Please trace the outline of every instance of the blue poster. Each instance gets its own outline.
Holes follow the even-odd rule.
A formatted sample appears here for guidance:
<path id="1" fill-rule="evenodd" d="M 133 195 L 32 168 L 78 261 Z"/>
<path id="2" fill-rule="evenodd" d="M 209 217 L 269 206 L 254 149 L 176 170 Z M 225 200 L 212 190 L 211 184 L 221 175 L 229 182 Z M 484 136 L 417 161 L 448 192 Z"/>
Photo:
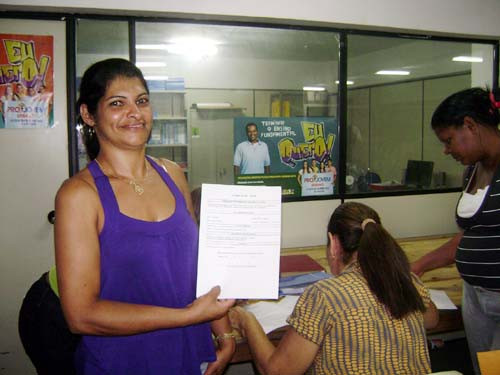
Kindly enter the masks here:
<path id="1" fill-rule="evenodd" d="M 234 121 L 234 155 L 233 159 L 235 184 L 249 184 L 282 186 L 282 195 L 287 196 L 297 196 L 332 195 L 335 191 L 335 184 L 338 161 L 338 146 L 336 142 L 338 135 L 338 126 L 335 117 L 316 117 L 312 118 L 294 117 L 236 117 Z"/>

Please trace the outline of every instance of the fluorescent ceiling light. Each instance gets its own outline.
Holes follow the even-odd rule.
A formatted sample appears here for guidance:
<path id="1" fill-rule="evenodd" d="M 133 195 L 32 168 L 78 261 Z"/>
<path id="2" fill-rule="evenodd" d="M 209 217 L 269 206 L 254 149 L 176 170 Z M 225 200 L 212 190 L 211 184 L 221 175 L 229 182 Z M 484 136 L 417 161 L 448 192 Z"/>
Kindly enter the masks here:
<path id="1" fill-rule="evenodd" d="M 163 62 L 159 62 L 145 61 L 138 62 L 140 61 L 136 62 L 136 66 L 140 68 L 145 67 L 165 67 L 167 63 Z"/>
<path id="2" fill-rule="evenodd" d="M 167 50 L 169 53 L 187 56 L 196 58 L 213 56 L 218 52 L 217 46 L 218 42 L 207 38 L 179 38 L 165 44 L 137 44 L 135 49 L 142 50 Z"/>
<path id="3" fill-rule="evenodd" d="M 354 83 L 354 81 L 347 80 L 346 83 L 348 85 L 353 85 Z M 334 82 L 337 84 L 341 83 L 337 80 L 337 81 Z"/>
<path id="4" fill-rule="evenodd" d="M 135 49 L 148 50 L 165 50 L 167 49 L 167 45 L 165 44 L 139 44 L 135 46 L 137 48 Z"/>
<path id="5" fill-rule="evenodd" d="M 377 75 L 409 75 L 410 73 L 409 71 L 397 70 L 381 70 L 376 72 Z"/>
<path id="6" fill-rule="evenodd" d="M 456 56 L 452 58 L 452 61 L 465 62 L 483 62 L 483 58 L 482 57 L 468 56 Z"/>
<path id="7" fill-rule="evenodd" d="M 324 87 L 312 86 L 304 86 L 303 89 L 305 91 L 325 91 L 325 88 Z"/>
<path id="8" fill-rule="evenodd" d="M 157 75 L 153 75 L 151 76 L 144 76 L 144 78 L 146 81 L 153 80 L 168 80 L 169 77 L 167 76 Z"/>
<path id="9" fill-rule="evenodd" d="M 212 56 L 217 53 L 217 42 L 213 40 L 204 38 L 180 38 L 173 41 L 166 46 L 166 50 L 171 53 L 193 57 L 201 57 Z"/>

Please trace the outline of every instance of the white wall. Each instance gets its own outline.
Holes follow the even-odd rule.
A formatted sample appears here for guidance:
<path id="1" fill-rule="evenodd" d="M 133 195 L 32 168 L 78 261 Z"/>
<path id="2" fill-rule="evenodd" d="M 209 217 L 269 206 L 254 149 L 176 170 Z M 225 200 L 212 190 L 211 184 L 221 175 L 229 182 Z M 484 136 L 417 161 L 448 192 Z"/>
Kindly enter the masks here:
<path id="1" fill-rule="evenodd" d="M 383 224 L 389 232 L 400 238 L 412 237 L 423 235 L 434 235 L 454 233 L 458 231 L 454 218 L 455 212 L 455 208 L 459 193 L 447 193 L 443 194 L 433 194 L 414 196 L 384 197 L 360 199 L 356 201 L 369 205 L 379 213 Z"/>
<path id="2" fill-rule="evenodd" d="M 188 17 L 200 19 L 208 18 L 284 22 L 291 24 L 321 24 L 327 26 L 346 26 L 357 28 L 410 30 L 462 35 L 489 36 L 499 36 L 498 20 L 500 15 L 500 2 L 496 0 L 471 1 L 467 0 L 416 0 L 275 0 L 271 1 L 263 0 L 250 1 L 246 0 L 194 0 L 172 1 L 143 0 L 139 2 L 128 0 L 2 0 L 0 6 L 18 9 L 22 6 L 27 8 L 46 11 L 71 10 L 82 12 L 143 15 L 153 12 L 157 15 Z"/>
<path id="3" fill-rule="evenodd" d="M 47 214 L 54 209 L 54 199 L 57 189 L 68 175 L 67 119 L 66 92 L 67 83 L 65 74 L 58 74 L 66 71 L 65 52 L 65 23 L 60 21 L 10 20 L 2 19 L 0 23 L 0 33 L 11 33 L 21 29 L 24 34 L 49 35 L 54 36 L 54 126 L 50 128 L 24 129 L 0 129 L 0 169 L 2 173 L 0 189 L 0 333 L 0 375 L 32 375 L 34 370 L 21 345 L 17 329 L 18 315 L 22 300 L 31 284 L 36 280 L 54 264 L 53 239 L 53 226 L 47 221 Z"/>
<path id="4" fill-rule="evenodd" d="M 329 218 L 334 209 L 341 203 L 340 200 L 325 200 L 321 201 L 315 201 L 288 203 L 283 205 L 282 214 L 282 241 L 281 245 L 283 248 L 292 247 L 303 247 L 326 244 L 326 230 Z"/>

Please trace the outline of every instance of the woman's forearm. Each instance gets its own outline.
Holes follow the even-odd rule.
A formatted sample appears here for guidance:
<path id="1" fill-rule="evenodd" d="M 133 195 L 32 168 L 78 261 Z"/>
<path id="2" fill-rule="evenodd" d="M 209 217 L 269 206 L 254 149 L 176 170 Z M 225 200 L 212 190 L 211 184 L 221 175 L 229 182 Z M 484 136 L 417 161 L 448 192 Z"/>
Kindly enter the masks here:
<path id="1" fill-rule="evenodd" d="M 188 308 L 180 309 L 166 308 L 157 306 L 139 305 L 106 300 L 100 300 L 89 306 L 87 310 L 83 309 L 77 312 L 65 309 L 66 319 L 70 329 L 73 333 L 90 335 L 103 335 L 107 336 L 124 335 L 129 335 L 152 331 L 158 329 L 186 326 L 194 322 L 195 318 Z"/>
<path id="2" fill-rule="evenodd" d="M 227 314 L 221 318 L 211 322 L 211 328 L 216 338 L 219 349 L 226 350 L 230 353 L 231 357 L 234 353 L 236 345 L 236 341 L 232 333 L 232 328 Z"/>
<path id="3" fill-rule="evenodd" d="M 269 339 L 253 314 L 247 314 L 242 327 L 255 363 L 258 369 L 260 374 L 268 374 L 269 361 L 276 348 Z"/>
<path id="4" fill-rule="evenodd" d="M 184 308 L 170 308 L 158 306 L 134 304 L 109 300 L 79 301 L 73 296 L 67 299 L 64 292 L 60 295 L 65 316 L 71 331 L 75 333 L 94 335 L 129 335 L 162 329 L 187 326 L 220 318 L 225 315 L 234 301 L 230 300 L 216 300 L 221 290 L 213 287 L 208 293 L 200 297 Z"/>
<path id="5" fill-rule="evenodd" d="M 452 238 L 447 242 L 436 249 L 426 254 L 413 263 L 411 268 L 413 272 L 420 276 L 427 271 L 446 266 L 453 264 L 457 248 L 463 235 L 463 232 L 459 232 Z"/>

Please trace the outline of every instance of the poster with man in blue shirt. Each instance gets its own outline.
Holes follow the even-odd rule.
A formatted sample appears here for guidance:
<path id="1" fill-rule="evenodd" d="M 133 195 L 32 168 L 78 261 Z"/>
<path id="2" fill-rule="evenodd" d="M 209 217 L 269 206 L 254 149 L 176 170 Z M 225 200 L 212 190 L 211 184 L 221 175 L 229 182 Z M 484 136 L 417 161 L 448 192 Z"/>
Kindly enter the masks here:
<path id="1" fill-rule="evenodd" d="M 234 121 L 234 184 L 253 185 L 282 186 L 282 196 L 295 197 L 326 195 L 331 195 L 335 194 L 336 172 L 338 165 L 338 148 L 335 143 L 338 135 L 338 127 L 336 119 L 332 117 L 235 117 Z M 304 169 L 304 164 L 312 167 Z"/>
<path id="2" fill-rule="evenodd" d="M 251 122 L 246 125 L 247 140 L 238 144 L 235 150 L 233 163 L 234 167 L 234 175 L 236 176 L 242 174 L 270 174 L 270 158 L 267 144 L 259 140 L 257 125 Z"/>

